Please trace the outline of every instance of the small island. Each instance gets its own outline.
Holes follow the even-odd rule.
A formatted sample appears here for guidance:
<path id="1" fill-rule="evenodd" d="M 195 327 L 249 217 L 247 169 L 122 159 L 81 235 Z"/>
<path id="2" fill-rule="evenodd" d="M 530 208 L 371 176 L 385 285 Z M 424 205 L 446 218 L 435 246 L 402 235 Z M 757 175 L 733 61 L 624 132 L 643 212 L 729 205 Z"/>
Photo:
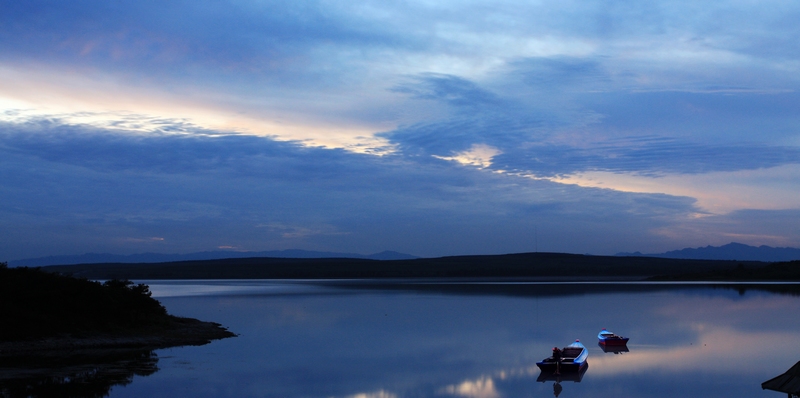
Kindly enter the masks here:
<path id="1" fill-rule="evenodd" d="M 152 298 L 147 285 L 116 279 L 101 283 L 31 268 L 8 268 L 6 263 L 0 263 L 0 319 L 3 326 L 0 330 L 0 361 L 6 362 L 35 357 L 55 359 L 78 355 L 84 356 L 93 351 L 129 349 L 156 349 L 177 346 L 206 344 L 213 340 L 236 336 L 219 324 L 170 315 L 158 300 Z"/>

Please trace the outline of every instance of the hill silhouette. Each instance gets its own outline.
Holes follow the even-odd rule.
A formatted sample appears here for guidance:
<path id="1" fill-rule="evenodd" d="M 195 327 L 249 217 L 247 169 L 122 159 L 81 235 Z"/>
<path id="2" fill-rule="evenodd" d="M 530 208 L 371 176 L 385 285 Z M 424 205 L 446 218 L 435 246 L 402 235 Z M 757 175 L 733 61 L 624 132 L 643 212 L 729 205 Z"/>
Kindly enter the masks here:
<path id="1" fill-rule="evenodd" d="M 557 253 L 520 253 L 503 255 L 459 256 L 405 260 L 376 260 L 337 258 L 315 259 L 260 258 L 244 258 L 158 263 L 125 264 L 117 263 L 68 265 L 44 267 L 46 271 L 63 273 L 93 279 L 121 278 L 142 280 L 153 279 L 289 279 L 384 278 L 533 278 L 556 280 L 578 280 L 587 278 L 613 280 L 624 279 L 643 279 L 660 275 L 671 275 L 696 272 L 721 272 L 739 267 L 754 269 L 762 267 L 768 263 L 756 262 L 671 259 L 648 257 L 595 256 Z"/>
<path id="2" fill-rule="evenodd" d="M 54 351 L 65 350 L 74 352 L 83 348 L 116 347 L 121 346 L 162 347 L 179 345 L 204 344 L 214 339 L 235 336 L 217 324 L 169 315 L 164 307 L 151 296 L 148 286 L 124 280 L 115 279 L 100 283 L 25 267 L 8 268 L 5 263 L 0 263 L 0 318 L 3 326 L 0 330 L 0 358 L 29 355 L 35 351 L 52 355 Z"/>
<path id="3" fill-rule="evenodd" d="M 143 253 L 128 255 L 121 255 L 106 253 L 89 253 L 78 255 L 49 256 L 8 261 L 9 266 L 16 267 L 22 266 L 33 267 L 56 265 L 89 264 L 94 263 L 156 263 L 237 258 L 266 257 L 279 258 L 357 258 L 362 259 L 385 260 L 413 259 L 418 257 L 408 254 L 391 251 L 385 251 L 368 255 L 363 255 L 355 253 L 325 252 L 293 249 L 287 250 L 252 252 L 226 251 L 209 251 L 180 254 Z"/>
<path id="4" fill-rule="evenodd" d="M 683 259 L 723 260 L 740 261 L 757 261 L 774 262 L 800 260 L 800 249 L 788 247 L 772 247 L 763 245 L 757 247 L 734 242 L 718 247 L 710 246 L 694 248 L 687 248 L 655 254 L 643 254 L 638 252 L 632 253 L 617 253 L 617 256 L 636 256 Z"/>

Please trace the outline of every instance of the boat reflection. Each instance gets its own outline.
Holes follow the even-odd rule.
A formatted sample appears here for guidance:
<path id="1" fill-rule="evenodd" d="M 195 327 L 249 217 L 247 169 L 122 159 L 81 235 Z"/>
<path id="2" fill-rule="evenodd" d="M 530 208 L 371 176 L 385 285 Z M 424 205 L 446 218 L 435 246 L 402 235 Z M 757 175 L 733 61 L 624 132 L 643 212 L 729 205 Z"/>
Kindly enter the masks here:
<path id="1" fill-rule="evenodd" d="M 570 382 L 579 383 L 582 379 L 589 367 L 588 361 L 578 372 L 565 372 L 557 373 L 549 371 L 542 371 L 537 378 L 537 382 L 541 382 L 554 381 L 553 388 L 554 396 L 558 397 L 563 388 L 560 382 L 572 381 Z"/>
<path id="2" fill-rule="evenodd" d="M 627 345 L 607 345 L 600 343 L 598 343 L 598 345 L 602 350 L 605 353 L 621 354 L 622 353 L 628 352 L 630 351 Z"/>
<path id="3" fill-rule="evenodd" d="M 94 352 L 85 352 L 80 355 L 67 358 L 20 357 L 0 360 L 0 396 L 5 397 L 103 397 L 108 396 L 113 386 L 130 384 L 135 376 L 148 376 L 158 371 L 158 356 L 152 350 L 106 350 Z"/>

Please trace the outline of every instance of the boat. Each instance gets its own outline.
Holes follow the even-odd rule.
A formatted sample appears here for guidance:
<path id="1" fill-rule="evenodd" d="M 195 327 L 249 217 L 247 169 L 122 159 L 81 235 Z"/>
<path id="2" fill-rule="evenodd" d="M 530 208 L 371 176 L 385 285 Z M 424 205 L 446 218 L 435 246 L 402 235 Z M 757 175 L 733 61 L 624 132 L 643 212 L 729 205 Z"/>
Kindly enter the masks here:
<path id="1" fill-rule="evenodd" d="M 613 333 L 603 328 L 598 335 L 599 344 L 608 345 L 626 345 L 629 339 L 630 338 L 620 336 Z"/>
<path id="2" fill-rule="evenodd" d="M 798 362 L 784 373 L 762 383 L 761 385 L 762 389 L 767 389 L 779 392 L 787 393 L 789 397 L 795 397 L 800 396 L 800 362 Z"/>
<path id="3" fill-rule="evenodd" d="M 552 381 L 559 382 L 571 381 L 576 383 L 580 383 L 589 366 L 587 362 L 578 372 L 564 372 L 558 373 L 547 371 L 542 371 L 537 378 L 537 382 L 541 382 Z"/>
<path id="4" fill-rule="evenodd" d="M 542 372 L 556 372 L 560 373 L 565 372 L 575 372 L 580 371 L 583 367 L 587 365 L 588 350 L 586 348 L 579 340 L 577 340 L 559 351 L 562 353 L 560 361 L 551 356 L 536 363 Z"/>

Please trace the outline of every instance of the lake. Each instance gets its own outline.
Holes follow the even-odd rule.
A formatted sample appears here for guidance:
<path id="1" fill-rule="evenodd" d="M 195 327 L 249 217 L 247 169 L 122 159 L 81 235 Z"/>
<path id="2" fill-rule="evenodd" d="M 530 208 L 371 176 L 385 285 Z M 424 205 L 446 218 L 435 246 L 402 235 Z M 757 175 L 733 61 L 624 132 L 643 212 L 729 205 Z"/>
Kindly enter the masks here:
<path id="1" fill-rule="evenodd" d="M 559 397 L 786 397 L 783 393 L 761 389 L 761 383 L 786 371 L 800 359 L 800 296 L 763 290 L 764 285 L 712 286 L 700 284 L 593 283 L 491 283 L 431 281 L 427 283 L 338 282 L 251 281 L 144 281 L 171 314 L 219 322 L 240 336 L 201 346 L 158 350 L 147 355 L 141 369 L 110 388 L 109 397 L 433 397 L 547 397 L 559 393 Z M 548 356 L 554 346 L 562 347 L 578 339 L 589 348 L 588 367 L 579 380 L 537 380 L 541 373 L 534 363 Z M 601 327 L 631 338 L 625 352 L 605 352 L 596 341 Z"/>

